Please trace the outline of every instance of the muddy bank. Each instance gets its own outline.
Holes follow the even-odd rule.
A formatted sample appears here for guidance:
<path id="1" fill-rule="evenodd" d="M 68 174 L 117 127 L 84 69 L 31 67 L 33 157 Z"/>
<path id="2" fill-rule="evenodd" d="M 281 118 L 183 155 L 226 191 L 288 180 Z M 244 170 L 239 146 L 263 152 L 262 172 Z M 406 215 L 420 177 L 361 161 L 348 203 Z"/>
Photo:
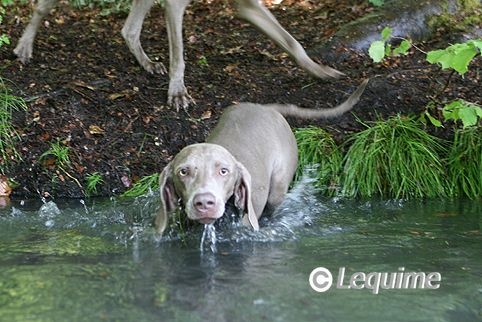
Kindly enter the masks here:
<path id="1" fill-rule="evenodd" d="M 226 106 L 243 100 L 259 103 L 289 103 L 307 107 L 329 107 L 340 103 L 366 77 L 372 78 L 362 100 L 352 113 L 330 121 L 302 122 L 290 119 L 293 128 L 310 124 L 326 127 L 340 142 L 346 135 L 364 128 L 355 118 L 366 121 L 395 114 L 421 113 L 431 98 L 444 88 L 449 73 L 427 64 L 422 53 L 414 51 L 407 57 L 390 59 L 382 64 L 374 64 L 365 55 L 352 52 L 343 47 L 336 47 L 333 52 L 346 55 L 344 60 L 328 63 L 348 76 L 336 82 L 326 82 L 313 79 L 299 68 L 277 47 L 254 29 L 233 15 L 233 7 L 226 7 L 223 1 L 210 2 L 209 6 L 201 0 L 192 4 L 186 13 L 184 29 L 187 87 L 197 103 L 186 112 L 176 112 L 165 105 L 168 80 L 166 75 L 149 75 L 139 67 L 125 45 L 120 32 L 126 16 L 98 16 L 98 11 L 90 9 L 80 10 L 62 6 L 48 18 L 50 25 L 42 27 L 35 44 L 35 57 L 26 67 L 15 60 L 12 50 L 28 20 L 30 9 L 26 6 L 6 14 L 3 31 L 11 36 L 14 46 L 0 48 L 1 76 L 12 81 L 11 88 L 15 94 L 27 99 L 29 107 L 28 113 L 16 113 L 14 122 L 23 140 L 18 145 L 23 161 L 8 168 L 4 174 L 18 183 L 11 197 L 22 198 L 43 196 L 64 197 L 83 197 L 86 177 L 95 172 L 101 173 L 104 183 L 98 188 L 98 195 L 120 194 L 140 178 L 162 170 L 166 163 L 185 145 L 203 141 Z M 284 27 L 308 49 L 326 41 L 345 25 L 364 16 L 373 10 L 365 1 L 287 1 L 270 9 Z M 439 101 L 461 98 L 481 104 L 481 60 L 479 56 L 464 77 L 452 77 L 450 84 L 439 97 Z M 167 63 L 168 53 L 164 16 L 161 7 L 155 7 L 145 23 L 141 40 L 149 55 Z M 62 169 L 50 158 L 40 158 L 57 141 L 69 147 L 70 167 Z M 446 47 L 448 41 L 441 32 L 435 38 L 417 45 L 424 50 Z M 441 135 L 450 135 L 450 129 L 436 130 Z M 329 56 L 320 55 L 319 59 L 325 62 Z"/>

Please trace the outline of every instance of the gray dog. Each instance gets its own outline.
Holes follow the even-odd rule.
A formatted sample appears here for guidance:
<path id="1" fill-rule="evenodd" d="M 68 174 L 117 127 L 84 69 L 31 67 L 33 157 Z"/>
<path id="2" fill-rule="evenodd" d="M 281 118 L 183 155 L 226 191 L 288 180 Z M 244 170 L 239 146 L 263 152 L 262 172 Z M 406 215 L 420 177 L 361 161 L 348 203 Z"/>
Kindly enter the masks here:
<path id="1" fill-rule="evenodd" d="M 239 15 L 263 32 L 278 45 L 291 55 L 298 65 L 315 77 L 324 78 L 336 78 L 344 74 L 329 67 L 318 64 L 311 60 L 301 45 L 282 27 L 271 13 L 257 0 L 235 0 L 238 6 Z M 179 110 L 180 107 L 187 108 L 193 101 L 184 84 L 184 72 L 185 66 L 183 55 L 182 27 L 184 11 L 191 0 L 165 0 L 165 10 L 167 26 L 169 49 L 169 75 L 168 104 Z M 140 35 L 145 17 L 156 0 L 133 0 L 131 10 L 122 30 L 122 34 L 130 50 L 144 69 L 151 73 L 165 73 L 165 68 L 162 63 L 154 63 L 145 53 L 140 42 Z M 58 0 L 39 0 L 31 20 L 19 41 L 14 52 L 24 64 L 32 57 L 34 40 L 42 20 L 58 2 Z"/>
<path id="2" fill-rule="evenodd" d="M 335 108 L 327 109 L 305 109 L 292 105 L 263 105 L 244 103 L 228 107 L 224 112 L 218 124 L 204 143 L 190 145 L 181 150 L 160 174 L 161 209 L 155 220 L 157 232 L 161 235 L 167 225 L 169 215 L 175 212 L 179 205 L 179 200 L 188 218 L 204 224 L 211 224 L 223 215 L 226 202 L 234 195 L 235 206 L 243 213 L 242 222 L 258 230 L 258 218 L 264 213 L 271 213 L 283 200 L 297 167 L 298 153 L 296 141 L 289 125 L 283 116 L 291 116 L 305 118 L 331 118 L 342 114 L 351 109 L 358 101 L 369 80 L 365 80 L 345 102 Z"/>

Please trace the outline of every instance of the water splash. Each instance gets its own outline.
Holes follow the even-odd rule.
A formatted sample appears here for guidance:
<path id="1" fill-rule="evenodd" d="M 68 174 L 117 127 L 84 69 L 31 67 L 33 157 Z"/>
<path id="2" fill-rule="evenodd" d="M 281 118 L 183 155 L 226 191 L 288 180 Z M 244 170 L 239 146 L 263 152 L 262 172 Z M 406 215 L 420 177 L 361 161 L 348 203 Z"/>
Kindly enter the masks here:
<path id="1" fill-rule="evenodd" d="M 61 214 L 61 212 L 56 203 L 52 201 L 48 201 L 41 206 L 38 212 L 40 218 L 47 219 L 44 223 L 45 226 L 49 228 L 53 227 L 55 224 L 55 220 L 54 220 L 56 216 Z"/>
<path id="2" fill-rule="evenodd" d="M 210 250 L 211 248 L 212 253 L 216 253 L 217 250 L 216 245 L 216 240 L 217 242 L 216 236 L 216 232 L 215 228 L 213 224 L 205 224 L 204 227 L 203 233 L 201 238 L 200 247 L 200 251 L 204 253 L 204 250 L 205 246 L 209 246 Z"/>

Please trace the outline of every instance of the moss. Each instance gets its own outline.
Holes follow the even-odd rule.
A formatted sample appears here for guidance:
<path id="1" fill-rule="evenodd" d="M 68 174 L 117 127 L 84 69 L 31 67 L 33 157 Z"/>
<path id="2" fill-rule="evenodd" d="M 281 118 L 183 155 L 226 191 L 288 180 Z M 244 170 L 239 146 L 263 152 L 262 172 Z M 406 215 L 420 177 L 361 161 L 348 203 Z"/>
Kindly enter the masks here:
<path id="1" fill-rule="evenodd" d="M 459 3 L 463 9 L 464 10 L 473 10 L 479 8 L 481 8 L 481 2 L 478 0 L 458 0 Z"/>
<path id="2" fill-rule="evenodd" d="M 443 30 L 448 32 L 459 31 L 469 31 L 471 28 L 482 25 L 482 14 L 481 16 L 482 7 L 479 1 L 465 0 L 467 1 L 462 0 L 458 2 L 460 6 L 455 12 L 450 12 L 448 6 L 444 7 L 444 12 L 438 15 L 431 16 L 428 20 L 427 23 L 430 28 L 436 30 Z"/>
<path id="3" fill-rule="evenodd" d="M 84 264 L 76 262 L 70 263 L 60 261 L 41 265 L 18 265 L 4 268 L 0 273 L 0 315 L 2 321 L 34 321 L 38 322 L 51 321 L 145 321 L 155 320 L 153 316 L 146 316 L 146 313 L 133 302 L 135 295 L 130 282 L 137 267 L 129 265 L 107 265 L 102 263 L 90 264 Z"/>
<path id="4" fill-rule="evenodd" d="M 50 231 L 43 235 L 33 242 L 31 240 L 27 241 L 22 241 L 14 244 L 2 245 L 2 247 L 6 247 L 7 251 L 11 253 L 29 253 L 43 256 L 47 256 L 51 255 L 56 256 L 62 256 L 66 255 L 75 256 L 79 255 L 86 256 L 91 256 L 100 255 L 108 253 L 119 252 L 124 248 L 99 237 L 86 236 L 75 230 L 65 230 L 63 231 Z"/>

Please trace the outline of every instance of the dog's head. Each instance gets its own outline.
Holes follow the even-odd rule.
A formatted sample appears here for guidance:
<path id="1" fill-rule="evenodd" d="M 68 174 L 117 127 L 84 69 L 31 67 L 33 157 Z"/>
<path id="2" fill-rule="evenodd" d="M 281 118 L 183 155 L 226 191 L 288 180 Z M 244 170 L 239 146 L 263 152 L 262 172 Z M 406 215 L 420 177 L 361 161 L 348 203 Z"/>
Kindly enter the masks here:
<path id="1" fill-rule="evenodd" d="M 156 231 L 161 234 L 166 228 L 169 215 L 174 212 L 179 205 L 184 208 L 188 218 L 204 224 L 211 224 L 224 214 L 226 201 L 234 195 L 235 205 L 244 212 L 243 222 L 251 225 L 254 229 L 258 229 L 258 224 L 251 200 L 251 177 L 246 168 L 239 162 L 223 147 L 214 144 L 202 143 L 188 146 L 181 150 L 169 164 L 165 167 L 160 176 L 161 209 L 156 218 Z"/>

